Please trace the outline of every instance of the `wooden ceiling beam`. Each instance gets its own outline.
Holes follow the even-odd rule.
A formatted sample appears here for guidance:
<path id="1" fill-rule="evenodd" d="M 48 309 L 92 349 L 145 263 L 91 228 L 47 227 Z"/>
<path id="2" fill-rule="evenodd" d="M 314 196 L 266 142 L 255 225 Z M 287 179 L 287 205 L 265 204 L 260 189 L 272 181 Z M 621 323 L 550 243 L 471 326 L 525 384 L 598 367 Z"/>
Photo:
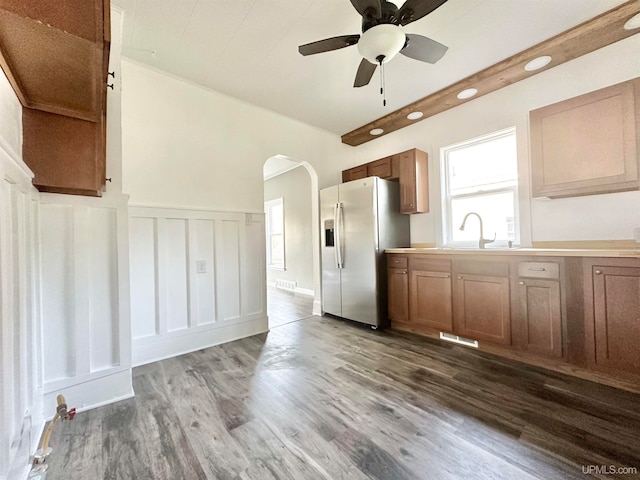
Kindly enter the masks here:
<path id="1" fill-rule="evenodd" d="M 522 80 L 623 39 L 639 33 L 640 29 L 626 30 L 622 27 L 631 18 L 640 13 L 640 0 L 631 0 L 619 6 L 538 44 L 453 84 L 354 130 L 342 136 L 342 143 L 355 146 L 365 143 L 462 104 Z M 544 55 L 552 56 L 552 60 L 547 66 L 535 71 L 525 71 L 524 66 L 531 60 Z M 479 92 L 470 99 L 457 99 L 457 93 L 469 88 L 476 88 Z M 407 115 L 413 112 L 422 112 L 423 116 L 417 120 L 408 120 Z M 374 129 L 383 129 L 383 134 L 375 136 L 368 133 Z"/>

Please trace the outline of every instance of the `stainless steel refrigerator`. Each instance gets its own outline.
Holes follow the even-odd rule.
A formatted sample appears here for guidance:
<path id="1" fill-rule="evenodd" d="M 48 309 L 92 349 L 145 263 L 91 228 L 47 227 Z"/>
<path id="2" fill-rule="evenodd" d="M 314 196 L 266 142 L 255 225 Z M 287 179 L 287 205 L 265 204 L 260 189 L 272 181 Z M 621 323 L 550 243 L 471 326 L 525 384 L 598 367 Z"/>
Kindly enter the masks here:
<path id="1" fill-rule="evenodd" d="M 410 243 L 409 226 L 409 216 L 400 213 L 399 187 L 398 183 L 374 177 L 370 177 L 345 183 L 324 189 L 320 191 L 321 211 L 322 253 L 322 298 L 323 312 L 370 325 L 374 328 L 388 326 L 387 311 L 386 262 L 384 249 L 398 247 L 408 247 Z"/>

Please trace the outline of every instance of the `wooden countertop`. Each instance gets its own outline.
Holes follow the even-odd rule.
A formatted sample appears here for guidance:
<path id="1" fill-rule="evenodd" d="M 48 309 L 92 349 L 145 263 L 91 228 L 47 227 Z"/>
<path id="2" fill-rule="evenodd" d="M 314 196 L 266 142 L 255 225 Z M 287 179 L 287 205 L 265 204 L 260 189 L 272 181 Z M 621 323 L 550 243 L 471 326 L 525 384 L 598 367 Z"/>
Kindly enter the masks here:
<path id="1" fill-rule="evenodd" d="M 570 257 L 600 257 L 623 258 L 636 258 L 640 259 L 640 248 L 636 249 L 576 249 L 568 248 L 564 249 L 556 248 L 515 248 L 511 249 L 489 248 L 484 249 L 472 248 L 435 248 L 400 248 L 386 249 L 384 253 L 405 254 L 455 255 L 509 256 L 547 256 Z"/>

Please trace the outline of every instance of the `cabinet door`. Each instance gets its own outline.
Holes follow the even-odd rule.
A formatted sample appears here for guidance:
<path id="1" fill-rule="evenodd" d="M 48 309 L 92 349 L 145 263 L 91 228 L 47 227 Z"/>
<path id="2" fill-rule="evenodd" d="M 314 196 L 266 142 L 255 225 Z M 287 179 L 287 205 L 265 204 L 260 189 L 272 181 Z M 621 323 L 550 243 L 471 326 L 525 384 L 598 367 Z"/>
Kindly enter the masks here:
<path id="1" fill-rule="evenodd" d="M 347 182 L 364 178 L 368 177 L 367 164 L 362 165 L 343 171 L 342 174 L 343 182 Z"/>
<path id="2" fill-rule="evenodd" d="M 393 156 L 392 162 L 398 164 L 400 191 L 400 209 L 401 213 L 409 214 L 418 213 L 427 213 L 429 210 L 428 187 L 427 156 L 425 152 L 414 149 Z"/>
<path id="3" fill-rule="evenodd" d="M 562 319 L 560 293 L 560 284 L 556 280 L 522 279 L 518 282 L 516 294 L 516 303 L 518 310 L 514 324 L 514 330 L 513 335 L 522 349 L 534 353 L 552 357 L 561 358 L 563 354 L 562 343 Z"/>
<path id="4" fill-rule="evenodd" d="M 500 344 L 511 344 L 509 289 L 509 278 L 492 276 L 463 274 L 456 276 L 454 292 L 454 319 L 455 333 L 461 336 L 477 340 L 483 340 Z"/>
<path id="5" fill-rule="evenodd" d="M 593 358 L 595 365 L 640 373 L 640 268 L 630 267 L 609 267 L 594 266 L 592 270 L 593 288 L 593 297 L 595 354 Z"/>
<path id="6" fill-rule="evenodd" d="M 534 197 L 560 197 L 606 193 L 640 188 L 640 160 L 638 156 L 638 140 L 640 129 L 637 113 L 640 102 L 640 79 L 636 79 L 602 89 L 530 112 L 532 185 Z"/>
<path id="7" fill-rule="evenodd" d="M 387 269 L 388 275 L 388 316 L 391 321 L 407 322 L 409 317 L 408 312 L 409 307 L 408 278 L 408 273 L 406 268 L 395 268 L 391 267 Z"/>
<path id="8" fill-rule="evenodd" d="M 400 208 L 402 213 L 415 213 L 416 209 L 416 174 L 414 161 L 411 152 L 404 152 L 404 153 L 396 155 L 399 168 L 400 200 Z"/>
<path id="9" fill-rule="evenodd" d="M 23 158 L 35 174 L 33 184 L 41 191 L 46 192 L 100 196 L 105 182 L 105 131 L 103 122 L 91 122 L 67 116 L 25 108 L 23 112 Z"/>
<path id="10" fill-rule="evenodd" d="M 387 179 L 392 177 L 392 166 L 391 157 L 387 157 L 367 164 L 368 170 L 368 176 L 376 176 L 383 179 Z"/>
<path id="11" fill-rule="evenodd" d="M 451 274 L 446 272 L 416 271 L 411 270 L 410 323 L 423 325 L 446 332 L 453 332 L 452 301 Z"/>

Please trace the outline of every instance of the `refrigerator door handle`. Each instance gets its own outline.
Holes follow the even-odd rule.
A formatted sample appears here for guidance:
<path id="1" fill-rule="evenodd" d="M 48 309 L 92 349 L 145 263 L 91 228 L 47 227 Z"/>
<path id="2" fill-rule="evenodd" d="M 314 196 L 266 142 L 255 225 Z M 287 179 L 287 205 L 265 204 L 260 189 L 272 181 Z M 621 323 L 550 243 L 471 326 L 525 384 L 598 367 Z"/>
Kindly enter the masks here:
<path id="1" fill-rule="evenodd" d="M 336 239 L 336 251 L 338 267 L 340 269 L 344 268 L 343 249 L 343 236 L 342 203 L 336 203 L 336 210 L 337 216 L 335 224 L 336 231 L 338 232 Z"/>
<path id="2" fill-rule="evenodd" d="M 335 265 L 337 269 L 340 269 L 339 250 L 339 238 L 338 215 L 338 205 L 337 202 L 334 206 L 334 245 Z"/>

